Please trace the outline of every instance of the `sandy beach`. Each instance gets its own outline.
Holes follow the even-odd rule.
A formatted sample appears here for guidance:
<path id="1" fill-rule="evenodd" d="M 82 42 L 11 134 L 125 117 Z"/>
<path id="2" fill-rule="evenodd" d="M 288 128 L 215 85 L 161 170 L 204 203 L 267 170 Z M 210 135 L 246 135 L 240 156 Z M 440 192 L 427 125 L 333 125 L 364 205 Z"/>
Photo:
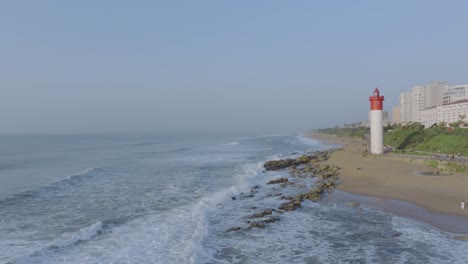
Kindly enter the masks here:
<path id="1" fill-rule="evenodd" d="M 440 213 L 468 217 L 468 206 L 461 210 L 461 201 L 468 202 L 468 174 L 444 175 L 424 175 L 423 172 L 434 172 L 434 169 L 427 166 L 420 161 L 412 161 L 388 155 L 372 155 L 366 154 L 366 142 L 332 135 L 309 133 L 308 137 L 343 146 L 343 150 L 335 151 L 327 162 L 342 167 L 340 178 L 341 182 L 336 189 L 351 193 L 410 202 L 420 206 L 433 213 Z M 401 208 L 401 215 L 407 215 L 406 209 Z"/>

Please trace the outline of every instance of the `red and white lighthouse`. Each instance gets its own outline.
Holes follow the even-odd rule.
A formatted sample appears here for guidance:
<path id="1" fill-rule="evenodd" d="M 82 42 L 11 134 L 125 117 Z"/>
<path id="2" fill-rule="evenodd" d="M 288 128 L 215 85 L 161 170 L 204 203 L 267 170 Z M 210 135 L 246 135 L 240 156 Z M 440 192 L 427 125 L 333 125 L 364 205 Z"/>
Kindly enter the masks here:
<path id="1" fill-rule="evenodd" d="M 371 144 L 371 154 L 383 154 L 383 106 L 384 96 L 380 96 L 380 91 L 376 88 L 373 95 L 369 97 L 370 105 L 370 122 Z"/>

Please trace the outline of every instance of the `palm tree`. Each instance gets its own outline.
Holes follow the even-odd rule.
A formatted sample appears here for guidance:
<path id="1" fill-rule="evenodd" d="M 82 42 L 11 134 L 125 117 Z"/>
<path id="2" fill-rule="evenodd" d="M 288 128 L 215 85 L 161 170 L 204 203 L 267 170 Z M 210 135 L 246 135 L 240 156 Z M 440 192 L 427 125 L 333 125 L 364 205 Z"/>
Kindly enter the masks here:
<path id="1" fill-rule="evenodd" d="M 463 123 L 465 118 L 466 118 L 466 114 L 461 114 L 457 115 L 459 116 L 459 122 L 462 123 Z"/>

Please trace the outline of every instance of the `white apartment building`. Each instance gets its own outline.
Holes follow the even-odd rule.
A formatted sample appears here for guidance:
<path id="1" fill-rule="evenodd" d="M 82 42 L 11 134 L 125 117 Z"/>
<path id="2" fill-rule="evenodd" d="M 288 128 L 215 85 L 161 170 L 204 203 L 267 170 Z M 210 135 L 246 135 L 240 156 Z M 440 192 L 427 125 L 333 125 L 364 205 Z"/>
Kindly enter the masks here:
<path id="1" fill-rule="evenodd" d="M 400 122 L 404 123 L 406 122 L 410 122 L 412 121 L 411 118 L 412 117 L 411 112 L 411 104 L 412 100 L 411 92 L 405 92 L 401 94 L 400 95 L 399 99 L 400 105 Z"/>
<path id="2" fill-rule="evenodd" d="M 468 85 L 456 85 L 452 86 L 449 86 L 444 93 L 443 98 L 443 103 L 446 104 L 457 101 L 461 100 L 468 99 Z"/>
<path id="3" fill-rule="evenodd" d="M 428 84 L 421 86 L 416 86 L 412 88 L 411 92 L 410 113 L 410 117 L 411 121 L 416 122 L 420 122 L 421 118 L 421 111 L 428 108 L 436 106 L 438 104 L 443 102 L 443 97 L 445 89 L 449 86 L 447 82 L 432 82 Z"/>
<path id="4" fill-rule="evenodd" d="M 419 122 L 427 127 L 435 123 L 444 122 L 450 123 L 458 121 L 460 114 L 466 114 L 464 109 L 466 104 L 464 100 L 468 100 L 468 84 L 462 85 L 455 85 L 449 86 L 447 82 L 433 82 L 426 85 L 416 86 L 409 91 L 400 94 L 399 100 L 400 102 L 400 122 L 404 123 L 409 122 Z"/>
<path id="5" fill-rule="evenodd" d="M 434 107 L 428 108 L 422 111 L 421 112 L 421 119 L 419 122 L 425 126 L 426 128 L 431 126 L 436 123 L 444 122 L 451 123 L 459 121 L 461 116 L 465 116 L 463 120 L 466 124 L 468 121 L 468 99 L 464 99 L 446 104 L 440 104 Z"/>
<path id="6" fill-rule="evenodd" d="M 393 107 L 392 108 L 392 123 L 399 123 L 401 122 L 400 107 L 401 106 L 395 106 Z"/>

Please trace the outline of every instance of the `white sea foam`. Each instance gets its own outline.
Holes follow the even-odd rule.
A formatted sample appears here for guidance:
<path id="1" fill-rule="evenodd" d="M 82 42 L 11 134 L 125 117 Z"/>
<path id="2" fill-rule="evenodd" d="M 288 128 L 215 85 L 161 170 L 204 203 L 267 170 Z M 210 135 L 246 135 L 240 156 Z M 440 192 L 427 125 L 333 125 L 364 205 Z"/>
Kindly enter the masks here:
<path id="1" fill-rule="evenodd" d="M 300 133 L 296 138 L 299 142 L 308 146 L 312 147 L 316 150 L 320 150 L 327 147 L 327 144 L 319 140 L 314 139 L 307 136 L 303 133 Z"/>
<path id="2" fill-rule="evenodd" d="M 218 205 L 241 193 L 249 190 L 251 183 L 261 170 L 262 163 L 243 164 L 239 169 L 239 173 L 233 176 L 235 184 L 210 194 L 190 204 L 175 208 L 160 214 L 146 216 L 116 227 L 104 235 L 99 240 L 95 240 L 90 243 L 76 243 L 82 239 L 90 237 L 100 228 L 90 228 L 85 232 L 79 232 L 60 243 L 56 243 L 55 249 L 65 248 L 65 253 L 45 254 L 34 254 L 27 257 L 25 262 L 44 263 L 61 263 L 65 262 L 72 263 L 94 263 L 98 262 L 105 263 L 113 262 L 132 263 L 199 263 L 199 259 L 204 258 L 208 255 L 204 249 L 202 243 L 209 231 L 209 224 L 207 218 L 207 213 L 219 209 Z M 67 247 L 73 244 L 77 246 Z"/>
<path id="3" fill-rule="evenodd" d="M 101 221 L 98 221 L 88 226 L 84 227 L 73 233 L 63 234 L 60 238 L 55 240 L 51 245 L 48 246 L 52 247 L 67 247 L 72 245 L 78 242 L 88 240 L 94 237 L 95 236 L 102 230 L 103 226 Z"/>
<path id="4" fill-rule="evenodd" d="M 68 186 L 73 183 L 79 182 L 85 178 L 98 176 L 102 174 L 104 170 L 101 168 L 89 168 L 80 172 L 72 174 L 68 176 L 55 181 L 50 182 L 45 185 L 39 187 L 35 189 L 28 190 L 23 192 L 14 194 L 6 197 L 0 200 L 0 202 L 5 200 L 9 200 L 9 201 L 13 200 L 20 199 L 24 196 L 30 197 L 31 196 L 42 191 L 47 191 L 51 189 L 62 188 Z"/>
<path id="5" fill-rule="evenodd" d="M 57 199 L 73 191 L 80 193 L 52 209 L 71 207 L 65 214 L 46 214 L 39 223 L 36 215 L 32 215 L 31 220 L 18 223 L 12 218 L 3 225 L 5 218 L 0 218 L 0 225 L 4 239 L 0 239 L 0 263 L 10 260 L 21 263 L 250 263 L 383 263 L 466 263 L 465 242 L 454 240 L 444 233 L 416 223 L 392 219 L 391 215 L 371 211 L 361 207 L 357 209 L 338 205 L 330 207 L 304 200 L 301 209 L 279 215 L 280 221 L 269 224 L 264 229 L 244 230 L 248 226 L 249 216 L 267 208 L 277 208 L 281 200 L 279 195 L 292 196 L 298 192 L 298 187 L 270 185 L 264 184 L 272 178 L 288 177 L 287 171 L 263 171 L 262 163 L 240 164 L 250 160 L 257 161 L 272 153 L 256 155 L 244 152 L 271 146 L 278 154 L 267 159 L 285 158 L 324 146 L 319 141 L 316 147 L 293 137 L 252 141 L 236 138 L 241 142 L 240 146 L 220 145 L 219 141 L 203 143 L 205 147 L 193 148 L 188 152 L 171 153 L 169 157 L 155 156 L 143 162 L 140 158 L 128 160 L 112 171 L 123 169 L 131 172 L 132 177 L 109 178 L 108 170 L 92 169 L 64 180 L 51 190 L 55 196 L 47 196 L 42 190 L 38 202 L 43 202 L 46 209 L 50 208 L 49 200 L 56 206 Z M 95 222 L 76 231 L 63 234 L 80 221 L 90 221 L 99 217 L 105 223 Z M 227 228 L 241 226 L 243 231 L 226 233 Z M 67 221 L 47 222 L 64 216 Z M 303 189 L 307 190 L 312 183 L 308 182 Z M 98 196 L 103 189 L 110 191 Z M 260 184 L 259 188 L 251 189 L 255 184 Z M 16 214 L 3 210 L 11 216 Z M 10 209 L 18 210 L 13 204 Z M 57 226 L 56 232 L 49 232 Z M 86 209 L 94 209 L 90 214 Z"/>
<path id="6" fill-rule="evenodd" d="M 71 233 L 65 233 L 60 237 L 54 240 L 50 243 L 40 248 L 36 249 L 29 253 L 24 255 L 15 257 L 7 262 L 18 263 L 31 263 L 31 260 L 40 257 L 47 256 L 53 251 L 62 248 L 69 247 L 81 241 L 85 241 L 90 239 L 95 236 L 102 230 L 103 226 L 101 221 L 98 221 L 90 225 L 81 228 L 75 232 Z"/>
<path id="7" fill-rule="evenodd" d="M 222 144 L 222 145 L 231 146 L 238 145 L 241 143 L 237 141 L 234 141 L 232 142 Z"/>

